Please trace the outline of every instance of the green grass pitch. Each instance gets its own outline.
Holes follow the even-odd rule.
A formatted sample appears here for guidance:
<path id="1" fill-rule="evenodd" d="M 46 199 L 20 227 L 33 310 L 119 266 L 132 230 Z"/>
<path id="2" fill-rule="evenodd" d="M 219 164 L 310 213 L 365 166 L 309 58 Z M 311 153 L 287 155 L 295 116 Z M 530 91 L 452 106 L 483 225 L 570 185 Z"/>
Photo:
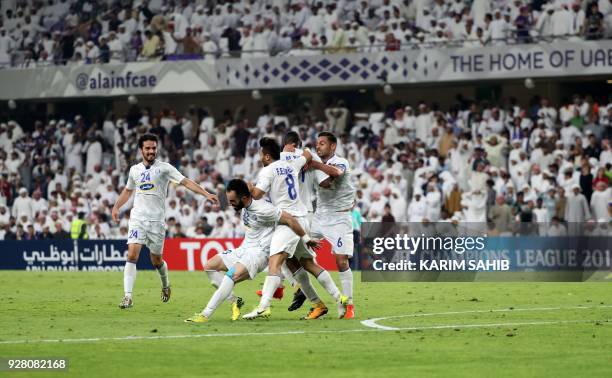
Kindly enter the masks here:
<path id="1" fill-rule="evenodd" d="M 22 372 L 17 377 L 71 376 L 86 377 L 228 376 L 245 377 L 355 377 L 368 376 L 383 377 L 428 376 L 611 377 L 612 372 L 612 287 L 607 283 L 361 283 L 357 273 L 355 283 L 357 320 L 335 320 L 336 307 L 316 282 L 316 287 L 330 307 L 330 314 L 317 321 L 298 320 L 307 310 L 306 306 L 297 312 L 287 312 L 292 290 L 287 291 L 283 301 L 274 301 L 271 320 L 229 321 L 230 306 L 224 303 L 210 323 L 198 325 L 186 324 L 182 320 L 203 308 L 213 291 L 205 274 L 198 272 L 170 272 L 174 295 L 168 304 L 159 301 L 159 282 L 155 271 L 139 271 L 135 289 L 135 307 L 123 311 L 117 307 L 122 295 L 122 272 L 25 272 L 3 271 L 0 276 L 0 322 L 0 357 L 68 357 L 70 361 L 68 373 Z M 255 293 L 264 278 L 262 274 L 256 281 L 238 284 L 235 292 L 247 301 L 245 309 L 249 310 L 258 302 Z M 386 329 L 368 327 L 360 322 L 372 318 L 399 316 L 375 322 Z"/>

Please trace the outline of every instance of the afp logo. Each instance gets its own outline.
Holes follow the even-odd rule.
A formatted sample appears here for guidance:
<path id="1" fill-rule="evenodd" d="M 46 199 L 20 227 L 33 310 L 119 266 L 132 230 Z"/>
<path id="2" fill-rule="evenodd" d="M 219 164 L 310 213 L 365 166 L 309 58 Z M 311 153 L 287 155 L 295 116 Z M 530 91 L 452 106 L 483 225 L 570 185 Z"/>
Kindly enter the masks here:
<path id="1" fill-rule="evenodd" d="M 89 80 L 89 76 L 85 73 L 80 73 L 76 78 L 76 85 L 77 89 L 82 90 L 83 90 L 87 89 Z"/>

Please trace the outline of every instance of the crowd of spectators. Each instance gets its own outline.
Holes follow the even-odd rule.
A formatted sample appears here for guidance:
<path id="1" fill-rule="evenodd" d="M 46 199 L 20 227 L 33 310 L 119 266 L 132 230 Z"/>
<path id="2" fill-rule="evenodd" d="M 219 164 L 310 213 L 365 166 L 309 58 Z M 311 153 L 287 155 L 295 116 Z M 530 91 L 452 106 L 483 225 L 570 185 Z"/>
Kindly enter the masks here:
<path id="1" fill-rule="evenodd" d="M 357 190 L 355 212 L 368 221 L 404 222 L 409 221 L 493 222 L 498 233 L 513 232 L 513 223 L 532 223 L 544 234 L 564 234 L 571 223 L 609 224 L 612 212 L 612 193 L 609 185 L 612 178 L 612 101 L 597 104 L 590 96 L 577 95 L 559 104 L 552 104 L 545 98 L 536 97 L 524 109 L 512 98 L 497 104 L 469 100 L 457 95 L 455 106 L 445 110 L 426 103 L 393 103 L 383 109 L 360 113 L 349 108 L 341 100 L 328 106 L 319 119 L 308 103 L 290 113 L 265 105 L 256 119 L 248 119 L 243 108 L 216 113 L 192 105 L 183 115 L 167 109 L 154 110 L 133 104 L 127 114 L 120 116 L 110 113 L 101 124 L 81 114 L 66 120 L 54 115 L 30 125 L 20 125 L 12 119 L 0 122 L 0 239 L 37 239 L 69 236 L 71 221 L 82 216 L 88 224 L 87 232 L 90 239 L 126 238 L 130 201 L 123 209 L 121 223 L 115 224 L 110 218 L 111 208 L 125 184 L 129 166 L 141 161 L 136 138 L 147 131 L 159 136 L 159 159 L 170 162 L 186 175 L 220 196 L 220 204 L 213 204 L 181 187 L 170 186 L 166 213 L 168 237 L 239 237 L 244 234 L 239 219 L 224 196 L 224 182 L 236 177 L 255 182 L 260 167 L 257 141 L 264 136 L 280 139 L 288 129 L 297 130 L 306 146 L 315 146 L 317 132 L 328 130 L 340 136 L 336 154 L 348 158 Z"/>
<path id="2" fill-rule="evenodd" d="M 432 47 L 502 45 L 510 43 L 550 42 L 556 40 L 580 41 L 612 37 L 612 0 L 392 0 L 359 1 L 355 0 L 328 1 L 250 0 L 235 1 L 171 0 L 2 0 L 0 7 L 0 66 L 35 67 L 53 64 L 81 64 L 170 59 L 202 59 L 213 60 L 221 56 L 264 57 L 281 54 L 300 55 L 343 52 L 373 52 Z"/>

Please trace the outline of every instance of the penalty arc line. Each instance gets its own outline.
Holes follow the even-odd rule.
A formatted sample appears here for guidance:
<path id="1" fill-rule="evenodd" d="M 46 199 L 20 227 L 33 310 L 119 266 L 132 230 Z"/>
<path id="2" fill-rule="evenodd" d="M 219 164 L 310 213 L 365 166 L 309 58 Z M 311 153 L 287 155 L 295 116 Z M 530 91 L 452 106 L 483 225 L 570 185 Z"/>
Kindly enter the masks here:
<path id="1" fill-rule="evenodd" d="M 456 311 L 432 313 L 418 313 L 375 318 L 361 321 L 361 324 L 367 327 L 386 331 L 403 330 L 407 328 L 385 326 L 377 323 L 381 321 L 400 318 L 413 317 L 424 317 L 428 316 L 453 315 L 483 313 L 514 312 L 526 312 L 549 311 L 575 310 L 590 309 L 603 309 L 612 308 L 612 305 L 603 305 L 601 306 L 585 306 L 563 307 L 548 307 L 503 309 L 481 310 Z"/>

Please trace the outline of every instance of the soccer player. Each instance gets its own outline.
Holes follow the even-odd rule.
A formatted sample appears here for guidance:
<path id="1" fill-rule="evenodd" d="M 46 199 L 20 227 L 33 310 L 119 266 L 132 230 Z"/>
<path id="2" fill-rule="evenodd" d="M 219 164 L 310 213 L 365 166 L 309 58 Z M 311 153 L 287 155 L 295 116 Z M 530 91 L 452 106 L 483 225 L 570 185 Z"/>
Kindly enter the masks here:
<path id="1" fill-rule="evenodd" d="M 306 297 L 315 305 L 304 319 L 315 319 L 326 314 L 328 310 L 311 285 L 305 270 L 313 274 L 326 290 L 337 302 L 339 312 L 344 314 L 348 299 L 341 294 L 328 272 L 322 269 L 314 260 L 314 252 L 305 244 L 308 240 L 300 239 L 294 232 L 285 226 L 281 225 L 275 229 L 271 242 L 268 266 L 268 275 L 265 280 L 259 305 L 250 313 L 243 315 L 244 320 L 271 316 L 270 303 L 274 292 L 281 282 L 281 266 L 290 258 L 295 257 L 303 268 L 295 271 L 294 276 L 299 283 Z M 299 184 L 297 175 L 302 167 L 312 159 L 311 153 L 307 150 L 303 150 L 303 156 L 293 160 L 286 161 L 280 160 L 280 148 L 274 139 L 262 138 L 260 142 L 260 156 L 264 167 L 260 172 L 256 186 L 251 189 L 252 197 L 259 200 L 267 193 L 273 205 L 278 207 L 294 216 L 303 228 L 308 232 L 308 226 L 305 216 L 307 212 L 305 207 L 300 201 L 298 197 Z"/>
<path id="2" fill-rule="evenodd" d="M 112 210 L 112 217 L 115 222 L 119 222 L 119 210 L 135 191 L 134 203 L 130 213 L 128 233 L 128 253 L 124 273 L 124 298 L 118 306 L 122 309 L 133 307 L 132 291 L 136 277 L 136 266 L 142 246 L 146 245 L 150 251 L 150 257 L 152 264 L 158 271 L 162 287 L 161 300 L 166 303 L 170 298 L 171 293 L 167 265 L 162 256 L 165 233 L 165 200 L 167 195 L 168 185 L 170 181 L 184 186 L 193 192 L 201 195 L 213 202 L 218 202 L 217 196 L 208 192 L 195 182 L 185 177 L 174 167 L 170 164 L 156 159 L 158 143 L 157 137 L 152 134 L 144 134 L 138 139 L 138 144 L 142 157 L 142 162 L 131 167 L 129 172 L 126 186 L 118 198 Z"/>
<path id="3" fill-rule="evenodd" d="M 317 205 L 312 224 L 312 236 L 316 238 L 324 238 L 331 244 L 338 268 L 343 294 L 348 297 L 348 304 L 344 319 L 354 319 L 353 288 L 353 275 L 349 265 L 349 259 L 353 254 L 354 243 L 351 213 L 354 203 L 355 189 L 350 179 L 350 168 L 347 160 L 336 155 L 337 138 L 331 132 L 322 132 L 318 134 L 316 152 L 323 162 L 312 161 L 310 167 L 319 170 L 319 187 L 317 191 Z"/>
<path id="4" fill-rule="evenodd" d="M 309 225 L 311 224 L 314 211 L 313 202 L 316 197 L 316 187 L 318 187 L 316 170 L 308 170 L 304 167 L 300 169 L 298 176 L 299 186 L 299 199 L 303 203 L 307 210 L 307 214 L 306 218 Z M 294 160 L 299 158 L 303 153 L 301 146 L 301 141 L 298 133 L 294 131 L 289 131 L 284 135 L 283 142 L 283 151 L 280 155 L 280 160 Z M 306 297 L 302 290 L 298 287 L 294 294 L 292 302 L 288 309 L 290 311 L 294 311 L 300 308 L 306 299 Z M 320 158 L 312 153 L 312 159 L 321 162 Z M 297 265 L 289 260 L 289 265 L 294 267 Z M 288 276 L 283 269 L 282 273 L 286 277 Z M 284 264 L 283 268 L 289 269 Z"/>
<path id="5" fill-rule="evenodd" d="M 231 292 L 236 284 L 247 279 L 252 279 L 267 267 L 271 240 L 277 223 L 288 227 L 311 247 L 316 247 L 317 243 L 309 238 L 297 220 L 287 212 L 273 205 L 265 200 L 254 200 L 249 190 L 247 183 L 239 179 L 233 179 L 228 184 L 226 190 L 228 201 L 237 211 L 241 211 L 241 218 L 246 230 L 245 236 L 239 248 L 226 251 L 213 257 L 207 264 L 206 270 L 228 271 L 223 277 L 217 289 L 202 312 L 186 320 L 186 322 L 201 323 L 207 322 L 222 302 L 231 296 Z M 232 307 L 232 320 L 237 320 L 240 314 L 240 304 L 234 303 Z"/>

